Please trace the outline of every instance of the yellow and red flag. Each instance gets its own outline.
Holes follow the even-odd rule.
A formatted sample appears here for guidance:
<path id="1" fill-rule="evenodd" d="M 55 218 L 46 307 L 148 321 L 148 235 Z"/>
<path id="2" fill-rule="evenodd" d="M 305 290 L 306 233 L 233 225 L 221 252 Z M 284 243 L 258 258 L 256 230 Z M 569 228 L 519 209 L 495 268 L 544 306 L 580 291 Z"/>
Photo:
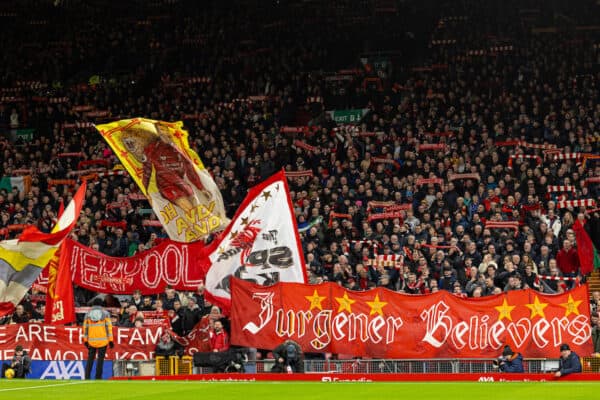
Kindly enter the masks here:
<path id="1" fill-rule="evenodd" d="M 57 224 L 51 233 L 44 233 L 33 227 L 26 228 L 18 239 L 5 240 L 0 242 L 0 317 L 11 313 L 40 274 L 42 270 L 49 262 L 63 241 L 70 233 L 77 222 L 84 199 L 86 188 L 85 181 L 79 188 L 68 206 L 59 218 Z"/>
<path id="2" fill-rule="evenodd" d="M 198 156 L 190 147 L 188 141 L 188 133 L 184 130 L 182 121 L 172 123 L 142 118 L 134 118 L 101 125 L 96 127 L 108 143 L 148 200 L 170 238 L 182 242 L 189 242 L 206 239 L 210 234 L 223 230 L 230 221 L 225 214 L 223 199 L 218 187 Z"/>

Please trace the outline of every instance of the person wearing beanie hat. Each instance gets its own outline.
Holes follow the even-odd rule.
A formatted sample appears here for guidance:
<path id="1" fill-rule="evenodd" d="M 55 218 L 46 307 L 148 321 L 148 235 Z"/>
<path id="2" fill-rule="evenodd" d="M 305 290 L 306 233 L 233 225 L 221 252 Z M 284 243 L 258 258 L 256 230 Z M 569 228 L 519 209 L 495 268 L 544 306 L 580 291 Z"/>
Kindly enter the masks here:
<path id="1" fill-rule="evenodd" d="M 510 373 L 524 373 L 523 359 L 522 354 L 513 352 L 513 351 L 509 345 L 505 345 L 501 356 L 496 360 L 494 360 L 494 368 L 498 368 L 500 371 Z"/>
<path id="2" fill-rule="evenodd" d="M 568 344 L 562 343 L 560 349 L 559 370 L 555 372 L 555 377 L 559 377 L 567 375 L 573 373 L 582 372 L 582 367 L 581 363 L 580 358 L 576 353 L 571 350 Z"/>
<path id="3" fill-rule="evenodd" d="M 31 359 L 27 353 L 24 349 L 22 345 L 17 345 L 14 351 L 14 355 L 10 363 L 4 363 L 2 366 L 1 377 L 5 377 L 6 370 L 11 369 L 14 371 L 14 378 L 26 378 L 27 374 L 31 373 Z"/>

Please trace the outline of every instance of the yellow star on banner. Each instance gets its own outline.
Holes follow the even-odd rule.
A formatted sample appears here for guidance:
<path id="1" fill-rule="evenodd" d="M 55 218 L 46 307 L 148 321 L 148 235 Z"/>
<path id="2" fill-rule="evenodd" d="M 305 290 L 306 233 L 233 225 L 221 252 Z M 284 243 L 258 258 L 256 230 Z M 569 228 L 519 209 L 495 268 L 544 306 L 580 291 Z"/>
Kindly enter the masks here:
<path id="1" fill-rule="evenodd" d="M 236 231 L 232 231 L 230 234 L 230 240 L 231 240 L 235 239 L 238 234 L 238 232 Z"/>
<path id="2" fill-rule="evenodd" d="M 365 302 L 371 307 L 370 315 L 377 314 L 383 316 L 383 307 L 384 307 L 389 303 L 380 301 L 378 294 L 376 294 L 375 298 L 372 302 L 368 301 Z"/>
<path id="3" fill-rule="evenodd" d="M 271 197 L 271 195 L 270 191 L 265 191 L 262 193 L 262 197 L 264 197 L 265 201 L 268 200 L 269 197 Z"/>
<path id="4" fill-rule="evenodd" d="M 241 225 L 247 225 L 249 221 L 249 218 L 247 217 L 242 217 L 241 220 Z"/>
<path id="5" fill-rule="evenodd" d="M 565 316 L 569 316 L 572 313 L 576 315 L 579 315 L 580 313 L 578 309 L 579 305 L 583 302 L 581 300 L 575 301 L 573 299 L 571 294 L 569 294 L 567 303 L 561 303 L 560 305 L 566 309 L 565 314 Z"/>
<path id="6" fill-rule="evenodd" d="M 319 295 L 316 289 L 315 289 L 312 296 L 305 296 L 306 299 L 311 303 L 309 311 L 310 310 L 317 308 L 321 311 L 323 309 L 321 303 L 326 297 L 327 296 L 319 296 Z"/>
<path id="7" fill-rule="evenodd" d="M 223 247 L 221 245 L 218 249 L 218 254 L 223 254 L 225 251 Z"/>
<path id="8" fill-rule="evenodd" d="M 335 297 L 336 300 L 340 305 L 338 309 L 338 312 L 345 310 L 352 314 L 351 305 L 356 302 L 356 300 L 353 300 L 349 298 L 347 292 L 344 292 L 344 293 L 343 297 Z"/>
<path id="9" fill-rule="evenodd" d="M 499 312 L 498 319 L 500 321 L 505 318 L 509 320 L 510 321 L 512 321 L 511 311 L 515 308 L 517 307 L 508 305 L 507 300 L 505 297 L 503 303 L 501 306 L 495 306 L 494 308 Z"/>
<path id="10" fill-rule="evenodd" d="M 257 204 L 252 204 L 251 206 L 250 213 L 252 213 L 256 210 L 255 209 L 259 207 Z"/>
<path id="11" fill-rule="evenodd" d="M 531 311 L 530 319 L 533 319 L 538 314 L 541 318 L 545 318 L 544 310 L 548 305 L 548 303 L 540 303 L 538 296 L 535 296 L 534 303 L 532 304 L 525 304 L 525 306 L 529 308 Z"/>

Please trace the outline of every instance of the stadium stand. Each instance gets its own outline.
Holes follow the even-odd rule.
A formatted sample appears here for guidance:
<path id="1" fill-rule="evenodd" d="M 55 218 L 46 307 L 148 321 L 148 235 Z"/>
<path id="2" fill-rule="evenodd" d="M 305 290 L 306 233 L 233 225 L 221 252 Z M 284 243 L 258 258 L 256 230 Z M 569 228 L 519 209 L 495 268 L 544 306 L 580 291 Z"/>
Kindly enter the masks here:
<path id="1" fill-rule="evenodd" d="M 556 261 L 579 213 L 597 220 L 600 176 L 598 145 L 600 138 L 600 29 L 595 18 L 600 12 L 597 1 L 568 2 L 527 0 L 442 2 L 434 1 L 208 1 L 162 0 L 113 2 L 22 0 L 0 5 L 0 33 L 4 40 L 0 70 L 0 161 L 3 180 L 0 191 L 0 239 L 16 238 L 28 223 L 49 232 L 61 200 L 69 200 L 81 175 L 95 174 L 73 239 L 111 256 L 127 256 L 156 245 L 167 236 L 161 228 L 143 221 L 156 219 L 132 179 L 114 169 L 118 160 L 94 129 L 94 124 L 139 116 L 168 121 L 183 120 L 190 133 L 190 142 L 221 189 L 229 216 L 235 213 L 249 188 L 283 167 L 290 175 L 289 183 L 311 284 L 331 280 L 356 291 L 381 286 L 408 293 L 427 293 L 445 289 L 469 296 L 528 287 L 548 293 L 560 293 L 587 279 L 593 291 L 600 290 L 599 271 L 582 273 Z M 88 306 L 98 294 L 77 288 L 77 306 Z M 39 294 L 34 290 L 23 302 L 25 312 L 31 314 Z M 27 320 L 20 315 L 4 318 L 4 324 Z M 119 300 L 106 295 L 105 306 L 120 306 Z M 201 301 L 200 316 L 208 314 L 211 306 Z M 10 177 L 25 177 L 14 187 Z"/>

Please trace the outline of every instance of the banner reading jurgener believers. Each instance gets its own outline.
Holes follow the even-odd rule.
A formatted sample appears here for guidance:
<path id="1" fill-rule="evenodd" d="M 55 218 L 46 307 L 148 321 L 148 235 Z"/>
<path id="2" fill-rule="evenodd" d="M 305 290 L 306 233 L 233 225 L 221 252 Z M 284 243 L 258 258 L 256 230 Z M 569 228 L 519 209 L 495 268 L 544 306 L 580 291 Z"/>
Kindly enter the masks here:
<path id="1" fill-rule="evenodd" d="M 559 295 L 547 295 L 531 290 L 511 291 L 505 294 L 475 299 L 463 299 L 444 291 L 428 295 L 406 295 L 379 288 L 362 292 L 349 291 L 334 283 L 311 285 L 283 283 L 265 287 L 236 279 L 231 279 L 232 299 L 231 327 L 233 344 L 261 348 L 274 348 L 284 340 L 290 338 L 301 343 L 304 352 L 326 352 L 378 358 L 488 358 L 497 356 L 506 343 L 527 357 L 558 358 L 560 343 L 567 343 L 582 357 L 592 352 L 590 316 L 587 285 Z"/>

